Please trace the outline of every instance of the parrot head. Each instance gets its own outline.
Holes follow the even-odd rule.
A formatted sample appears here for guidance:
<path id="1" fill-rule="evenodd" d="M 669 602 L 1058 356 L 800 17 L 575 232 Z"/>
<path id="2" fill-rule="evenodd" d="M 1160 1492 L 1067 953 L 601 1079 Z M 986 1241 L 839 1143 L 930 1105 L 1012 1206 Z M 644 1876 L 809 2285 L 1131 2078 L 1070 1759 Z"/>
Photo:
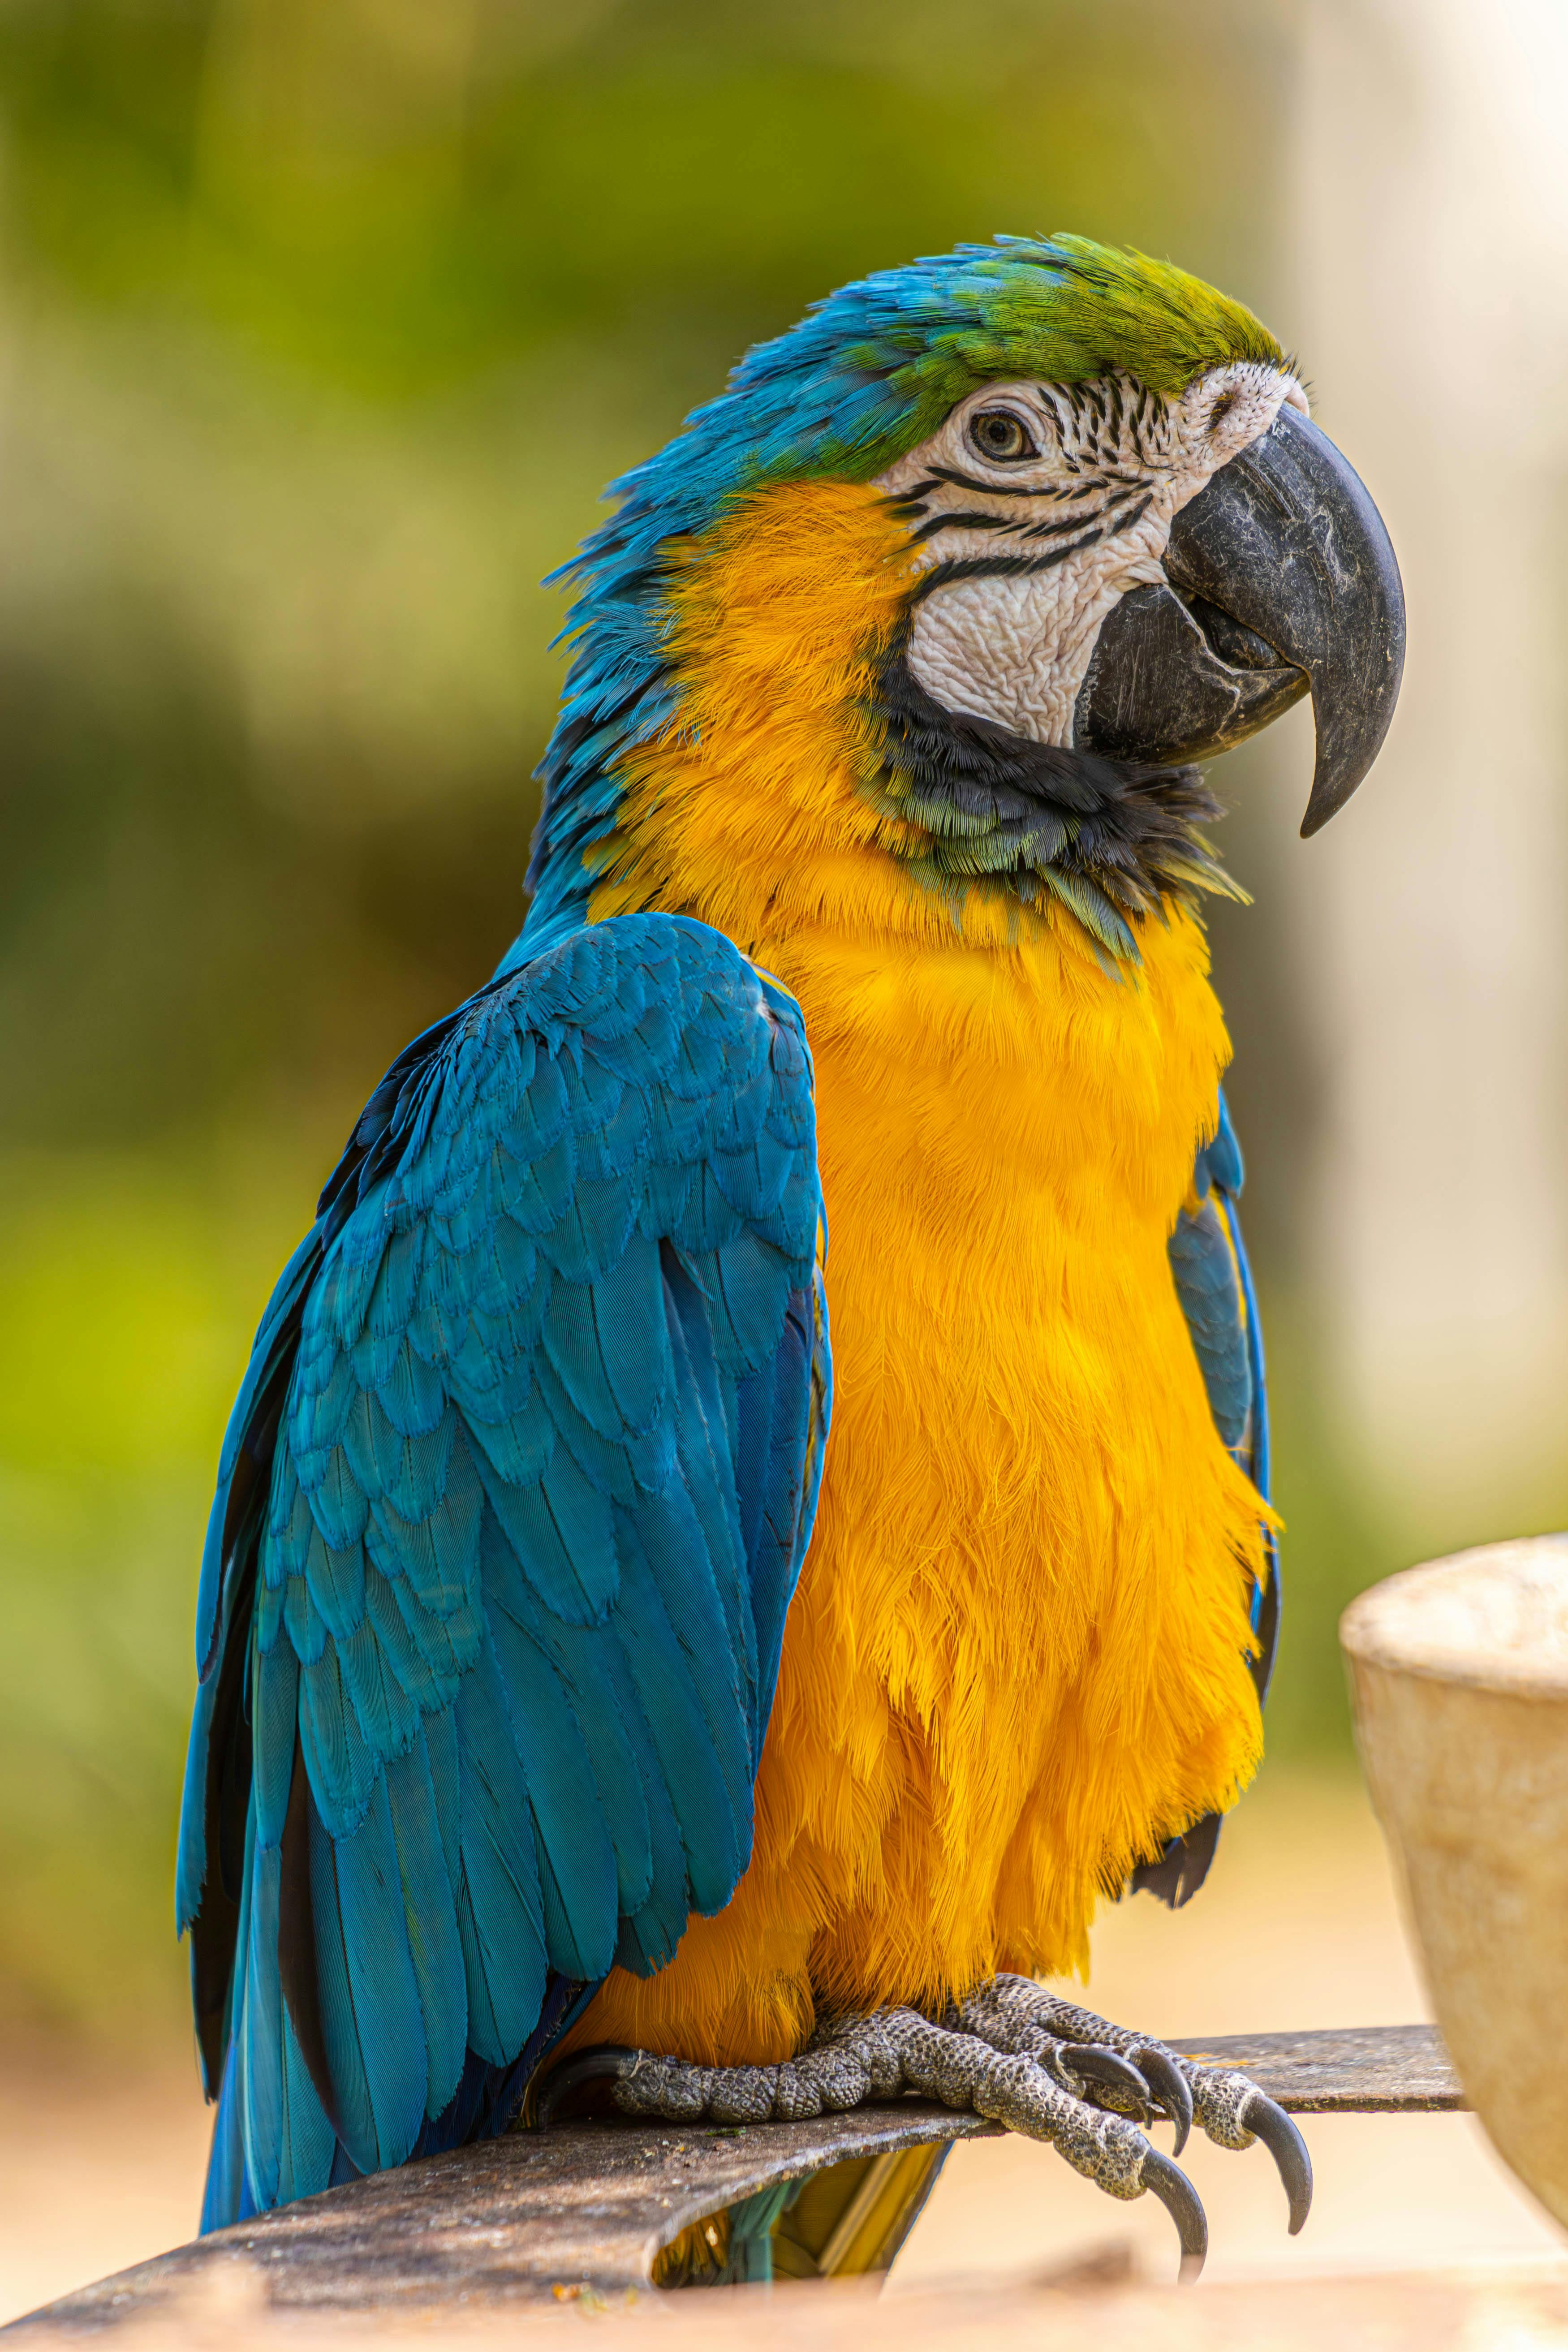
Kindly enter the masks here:
<path id="1" fill-rule="evenodd" d="M 668 809 L 734 790 L 710 751 L 715 733 L 750 727 L 753 771 L 771 727 L 799 860 L 855 835 L 938 889 L 1063 904 L 1112 955 L 1136 957 L 1135 923 L 1165 896 L 1226 883 L 1194 828 L 1217 811 L 1190 762 L 1224 751 L 1310 693 L 1317 729 L 1316 769 L 1301 831 L 1311 835 L 1350 797 L 1377 755 L 1397 698 L 1405 644 L 1402 586 L 1387 532 L 1357 475 L 1310 418 L 1304 389 L 1276 339 L 1244 308 L 1174 266 L 1063 235 L 964 247 L 847 286 L 740 363 L 724 395 L 697 411 L 666 448 L 613 486 L 619 508 L 566 571 L 579 591 L 565 633 L 573 650 L 563 710 L 542 771 L 546 796 L 531 867 L 528 952 L 580 921 L 606 876 L 633 874 Z M 805 707 L 839 725 L 831 790 L 789 728 Z M 594 911 L 640 902 L 632 884 Z"/>

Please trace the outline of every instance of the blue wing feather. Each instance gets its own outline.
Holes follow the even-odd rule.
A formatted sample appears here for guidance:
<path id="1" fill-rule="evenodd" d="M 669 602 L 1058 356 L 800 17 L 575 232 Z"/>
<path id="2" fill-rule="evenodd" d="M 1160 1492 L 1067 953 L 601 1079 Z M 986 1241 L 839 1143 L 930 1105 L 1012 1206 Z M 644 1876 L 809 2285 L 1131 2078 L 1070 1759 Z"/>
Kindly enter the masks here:
<path id="1" fill-rule="evenodd" d="M 199 1604 L 199 1685 L 182 1833 L 181 1924 L 190 1924 L 210 2081 L 223 2089 L 204 2227 L 506 2124 L 538 2054 L 616 1961 L 647 1973 L 668 1962 L 689 1916 L 727 1903 L 750 1855 L 753 1777 L 771 1709 L 783 1627 L 814 1516 L 830 1399 L 809 1062 L 797 1007 L 720 935 L 687 919 L 633 916 L 590 928 L 497 981 L 401 1055 L 374 1094 L 265 1318 L 226 1444 Z"/>
<path id="2" fill-rule="evenodd" d="M 1241 1448 L 1247 1437 L 1252 1407 L 1252 1374 L 1239 1274 L 1227 1218 L 1220 1202 L 1211 1196 L 1180 1215 L 1168 1249 L 1173 1273 L 1204 1379 L 1215 1425 L 1228 1448 Z"/>
<path id="3" fill-rule="evenodd" d="M 1222 1089 L 1215 1137 L 1195 1155 L 1193 1206 L 1180 1213 L 1168 1250 L 1173 1282 L 1191 1335 L 1216 1429 L 1266 1501 L 1269 1496 L 1268 1419 L 1260 1322 L 1237 1205 L 1244 1177 L 1243 1161 Z M 1163 1853 L 1135 1870 L 1131 1883 L 1178 1908 L 1203 1885 L 1215 1850 L 1221 1816 L 1211 1813 L 1166 1843 Z M 1280 1585 L 1277 1546 L 1271 1533 L 1265 1535 L 1267 1575 L 1254 1586 L 1250 1615 L 1255 1645 L 1250 1665 L 1260 1704 L 1266 1698 L 1279 1641 Z"/>
<path id="4" fill-rule="evenodd" d="M 1217 1429 L 1267 1499 L 1268 1492 L 1266 1400 L 1260 1329 L 1237 1205 L 1243 1181 L 1243 1163 L 1223 1091 L 1219 1095 L 1217 1133 L 1197 1154 L 1194 1180 L 1194 1204 L 1179 1214 L 1169 1249 L 1173 1276 L 1205 1381 Z"/>
<path id="5" fill-rule="evenodd" d="M 456 1898 L 428 1756 L 422 1730 L 406 1754 L 388 1761 L 385 1784 L 409 1954 L 415 1974 L 427 2052 L 426 2118 L 440 2115 L 455 2093 L 467 2060 L 468 2008 L 464 1956 L 457 1922 Z"/>

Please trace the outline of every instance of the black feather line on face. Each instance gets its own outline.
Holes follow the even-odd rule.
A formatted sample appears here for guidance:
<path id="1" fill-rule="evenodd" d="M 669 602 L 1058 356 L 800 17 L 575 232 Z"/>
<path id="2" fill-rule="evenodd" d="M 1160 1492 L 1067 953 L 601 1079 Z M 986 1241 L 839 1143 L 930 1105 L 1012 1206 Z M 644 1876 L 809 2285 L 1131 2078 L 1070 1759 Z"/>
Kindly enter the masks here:
<path id="1" fill-rule="evenodd" d="M 1079 480 L 1068 484 L 997 484 L 952 467 L 932 465 L 910 494 L 923 497 L 939 494 L 942 483 L 974 490 L 989 497 L 1036 499 L 1058 499 L 1082 495 L 1087 486 Z"/>
<path id="2" fill-rule="evenodd" d="M 999 577 L 1023 577 L 1050 570 L 1101 540 L 1105 533 L 1097 527 L 1043 555 L 1027 557 L 1012 555 L 944 559 L 922 573 L 912 593 L 911 603 L 918 603 L 936 590 L 962 580 Z"/>
<path id="3" fill-rule="evenodd" d="M 919 846 L 897 853 L 935 887 L 983 887 L 1032 905 L 1056 898 L 1117 959 L 1137 961 L 1132 924 L 1170 899 L 1190 906 L 1200 890 L 1240 897 L 1198 830 L 1223 814 L 1195 766 L 1158 767 L 1033 741 L 977 715 L 951 711 L 927 693 L 908 668 L 907 629 L 880 663 L 873 712 L 880 755 L 864 787 L 879 810 L 919 829 Z"/>

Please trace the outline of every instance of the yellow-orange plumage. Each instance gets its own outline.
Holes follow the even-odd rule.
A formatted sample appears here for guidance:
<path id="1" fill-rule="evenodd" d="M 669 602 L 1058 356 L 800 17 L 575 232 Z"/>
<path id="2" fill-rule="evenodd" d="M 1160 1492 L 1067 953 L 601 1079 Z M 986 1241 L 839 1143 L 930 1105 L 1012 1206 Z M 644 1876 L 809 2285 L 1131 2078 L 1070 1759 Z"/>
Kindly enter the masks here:
<path id="1" fill-rule="evenodd" d="M 1248 1579 L 1263 1576 L 1261 1502 L 1217 1435 L 1165 1254 L 1229 1052 L 1199 926 L 1178 906 L 1141 926 L 1142 966 L 1113 975 L 1070 921 L 976 889 L 955 900 L 922 886 L 896 855 L 901 828 L 863 793 L 874 661 L 910 592 L 909 537 L 873 488 L 821 481 L 759 492 L 682 557 L 670 595 L 680 724 L 627 758 L 619 829 L 604 846 L 594 918 L 640 907 L 690 912 L 723 929 L 798 996 L 814 1051 L 837 1399 L 818 1521 L 786 1628 L 777 1696 L 759 1777 L 752 1864 L 723 1913 L 691 1924 L 672 1965 L 647 1982 L 616 1970 L 573 2039 L 618 2041 L 720 2063 L 781 2058 L 805 2036 L 819 1995 L 860 2006 L 936 2000 L 999 1967 L 1050 1973 L 1083 1966 L 1096 1899 L 1197 1815 L 1233 1801 L 1259 1753 L 1259 1708 L 1247 1667 Z"/>

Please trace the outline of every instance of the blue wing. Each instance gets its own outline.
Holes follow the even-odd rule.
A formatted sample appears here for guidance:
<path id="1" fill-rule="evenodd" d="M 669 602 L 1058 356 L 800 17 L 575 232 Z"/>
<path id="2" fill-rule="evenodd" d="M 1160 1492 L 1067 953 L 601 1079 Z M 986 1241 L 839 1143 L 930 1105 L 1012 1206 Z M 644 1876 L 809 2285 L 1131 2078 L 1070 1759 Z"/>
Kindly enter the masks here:
<path id="1" fill-rule="evenodd" d="M 1270 1490 L 1268 1418 L 1261 1328 L 1237 1207 L 1244 1179 L 1243 1162 L 1222 1090 L 1216 1136 L 1196 1157 L 1194 1209 L 1181 1213 L 1168 1249 L 1173 1275 L 1219 1434 L 1267 1500 Z M 1167 1844 L 1160 1857 L 1136 1870 L 1131 1883 L 1179 1908 L 1201 1885 L 1213 1857 L 1221 1817 L 1212 1813 Z M 1252 1592 L 1252 1626 L 1257 1646 L 1250 1664 L 1260 1703 L 1266 1698 L 1277 1652 L 1281 1611 L 1277 1546 L 1267 1538 L 1268 1574 Z"/>
<path id="2" fill-rule="evenodd" d="M 1227 1445 L 1267 1500 L 1270 1477 L 1268 1407 L 1261 1334 L 1248 1262 L 1242 1238 L 1237 1204 L 1244 1180 L 1243 1161 L 1222 1091 L 1216 1136 L 1197 1156 L 1194 1171 L 1195 1208 L 1180 1215 L 1169 1246 L 1173 1276 L 1203 1374 L 1216 1427 Z"/>
<path id="3" fill-rule="evenodd" d="M 750 1859 L 753 1782 L 773 1697 L 784 1617 L 812 1526 L 830 1402 L 811 1075 L 799 1009 L 719 934 L 696 922 L 640 915 L 594 926 L 491 985 L 401 1055 L 374 1095 L 266 1315 L 225 1445 L 198 1603 L 198 1686 L 181 1832 L 178 1915 L 192 1930 L 195 2002 L 210 2090 L 222 2090 L 205 2227 L 510 2121 L 532 2060 L 615 1964 L 649 1974 L 668 1962 L 690 1914 L 722 1908 Z"/>

